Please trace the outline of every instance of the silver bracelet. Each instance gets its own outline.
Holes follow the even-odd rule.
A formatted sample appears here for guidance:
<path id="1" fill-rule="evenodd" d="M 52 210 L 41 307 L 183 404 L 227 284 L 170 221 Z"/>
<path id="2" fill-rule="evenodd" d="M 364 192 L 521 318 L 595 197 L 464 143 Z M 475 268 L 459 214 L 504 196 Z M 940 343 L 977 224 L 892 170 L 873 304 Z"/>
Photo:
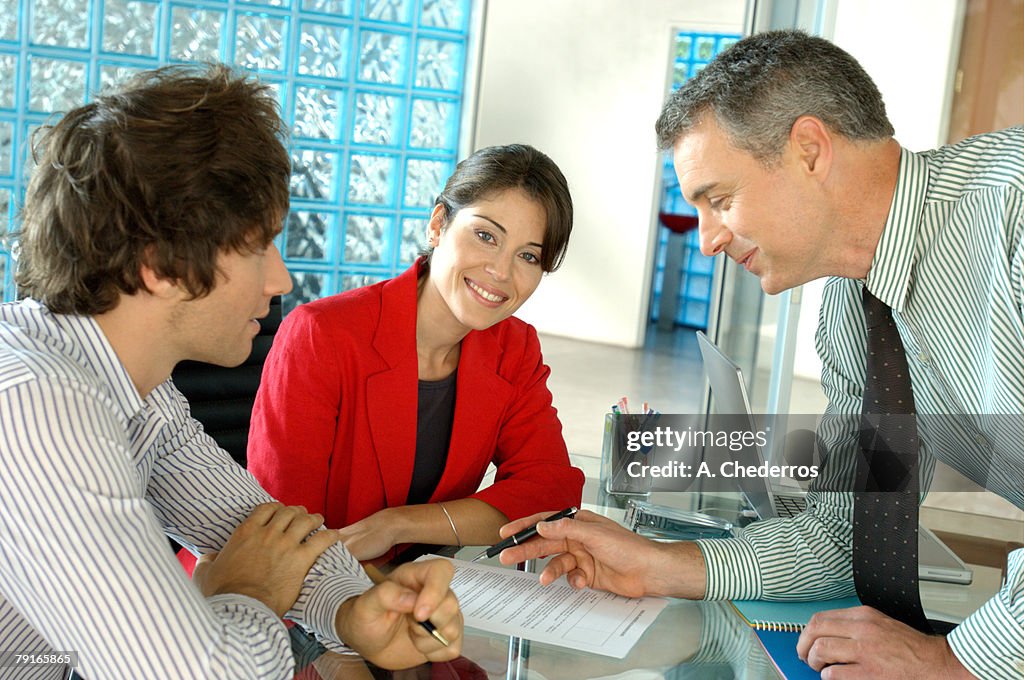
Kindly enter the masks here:
<path id="1" fill-rule="evenodd" d="M 449 523 L 454 534 L 459 548 L 463 548 L 463 545 L 455 524 L 449 512 L 446 508 L 443 503 L 438 503 L 438 504 L 444 513 Z"/>

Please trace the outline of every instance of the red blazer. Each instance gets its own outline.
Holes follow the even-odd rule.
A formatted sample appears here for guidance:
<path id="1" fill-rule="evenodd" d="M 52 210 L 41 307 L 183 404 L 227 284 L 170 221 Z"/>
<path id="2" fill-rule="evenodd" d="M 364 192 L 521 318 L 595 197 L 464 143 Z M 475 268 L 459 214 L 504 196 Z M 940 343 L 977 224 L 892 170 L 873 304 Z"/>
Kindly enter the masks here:
<path id="1" fill-rule="evenodd" d="M 309 511 L 322 513 L 329 528 L 345 526 L 384 508 L 406 505 L 415 457 L 418 386 L 415 328 L 419 262 L 395 279 L 300 305 L 284 319 L 266 363 L 251 419 L 247 466 L 271 495 L 285 503 L 304 505 Z M 463 339 L 458 369 L 454 421 L 446 468 L 430 502 L 474 497 L 486 502 L 511 518 L 580 504 L 584 474 L 570 465 L 559 422 L 546 383 L 550 370 L 543 362 L 535 329 L 522 321 L 511 317 L 483 331 L 472 331 Z M 476 492 L 490 462 L 498 466 L 494 485 Z"/>

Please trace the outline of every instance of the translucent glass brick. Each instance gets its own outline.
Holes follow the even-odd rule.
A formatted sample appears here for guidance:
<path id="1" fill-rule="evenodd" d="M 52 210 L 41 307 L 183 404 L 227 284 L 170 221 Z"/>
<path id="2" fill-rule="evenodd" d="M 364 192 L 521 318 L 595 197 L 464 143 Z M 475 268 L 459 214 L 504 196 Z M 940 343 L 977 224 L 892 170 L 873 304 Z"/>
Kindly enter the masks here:
<path id="1" fill-rule="evenodd" d="M 18 9 L 19 4 L 18 0 L 0 0 L 0 40 L 17 41 L 18 37 L 19 14 Z"/>
<path id="2" fill-rule="evenodd" d="M 362 0 L 362 17 L 370 19 L 393 23 L 408 23 L 410 19 L 410 13 L 412 4 L 411 0 Z"/>
<path id="3" fill-rule="evenodd" d="M 341 278 L 341 291 L 350 290 L 370 285 L 385 280 L 385 277 L 366 274 L 353 274 L 351 275 L 343 275 Z"/>
<path id="4" fill-rule="evenodd" d="M 366 263 L 377 264 L 382 262 L 384 251 L 392 228 L 393 218 L 380 216 L 352 215 L 346 218 L 344 262 L 349 263 Z"/>
<path id="5" fill-rule="evenodd" d="M 359 55 L 358 77 L 362 81 L 391 84 L 404 84 L 406 77 L 407 54 L 409 49 L 409 39 L 405 36 L 372 31 L 361 32 Z"/>
<path id="6" fill-rule="evenodd" d="M 322 260 L 327 259 L 330 236 L 337 228 L 337 214 L 329 213 L 295 210 L 289 214 L 285 231 L 285 257 L 295 259 Z"/>
<path id="7" fill-rule="evenodd" d="M 461 84 L 460 74 L 463 67 L 462 61 L 462 44 L 455 42 L 431 39 L 422 39 L 418 41 L 415 86 L 424 88 L 457 91 Z"/>
<path id="8" fill-rule="evenodd" d="M 32 4 L 31 41 L 36 44 L 60 46 L 76 49 L 87 49 L 89 45 L 88 28 L 90 24 L 89 17 L 89 0 L 29 0 Z"/>
<path id="9" fill-rule="evenodd" d="M 307 86 L 296 86 L 294 108 L 295 116 L 294 133 L 297 137 L 338 140 L 344 102 L 344 91 L 325 87 Z"/>
<path id="10" fill-rule="evenodd" d="M 128 66 L 120 64 L 104 64 L 100 66 L 100 91 L 108 91 L 119 87 L 132 77 L 145 69 L 141 67 Z"/>
<path id="11" fill-rule="evenodd" d="M 448 163 L 439 161 L 418 159 L 408 159 L 406 171 L 404 205 L 411 207 L 432 207 L 447 178 L 449 167 Z"/>
<path id="12" fill-rule="evenodd" d="M 125 53 L 149 56 L 156 56 L 156 31 L 159 13 L 159 3 L 132 0 L 103 0 L 103 49 L 108 52 Z"/>
<path id="13" fill-rule="evenodd" d="M 293 285 L 292 291 L 283 298 L 282 305 L 284 314 L 288 313 L 298 305 L 317 299 L 328 293 L 327 282 L 328 277 L 325 273 L 296 271 L 292 269 L 291 274 Z"/>
<path id="14" fill-rule="evenodd" d="M 11 199 L 12 193 L 10 189 L 6 188 L 0 188 L 0 239 L 9 231 L 10 227 Z M 0 248 L 4 248 L 8 245 L 4 241 L 0 240 Z"/>
<path id="15" fill-rule="evenodd" d="M 351 159 L 348 184 L 348 198 L 349 202 L 379 205 L 391 204 L 393 195 L 393 184 L 397 176 L 396 159 L 392 156 L 360 154 L 352 154 Z"/>
<path id="16" fill-rule="evenodd" d="M 239 0 L 239 2 L 243 2 L 249 4 L 258 4 L 270 6 L 275 7 L 287 7 L 291 4 L 288 0 Z"/>
<path id="17" fill-rule="evenodd" d="M 284 64 L 286 51 L 287 19 L 248 13 L 239 13 L 237 17 L 235 55 L 234 59 L 235 63 L 246 68 L 273 71 L 282 71 Z"/>
<path id="18" fill-rule="evenodd" d="M 45 112 L 64 112 L 85 103 L 86 79 L 86 64 L 79 62 L 33 56 L 30 60 L 29 95 L 29 107 L 32 111 Z"/>
<path id="19" fill-rule="evenodd" d="M 427 219 L 417 219 L 407 218 L 402 220 L 401 240 L 399 246 L 399 263 L 405 267 L 411 264 L 426 246 L 426 237 Z"/>
<path id="20" fill-rule="evenodd" d="M 8 267 L 8 256 L 2 252 L 0 252 L 0 300 L 7 301 L 13 297 L 8 292 L 6 284 L 6 271 Z"/>
<path id="21" fill-rule="evenodd" d="M 187 61 L 221 61 L 221 35 L 224 25 L 224 11 L 204 9 L 187 6 L 174 6 L 171 11 L 171 20 L 169 46 L 169 57 L 174 60 Z"/>
<path id="22" fill-rule="evenodd" d="M 27 183 L 36 166 L 31 149 L 32 144 L 37 132 L 42 125 L 38 123 L 27 123 L 22 129 L 22 133 L 20 139 L 24 141 L 17 146 L 15 150 L 21 162 L 21 174 L 23 182 Z"/>
<path id="23" fill-rule="evenodd" d="M 420 18 L 420 25 L 451 30 L 461 30 L 465 27 L 466 13 L 465 0 L 423 0 Z"/>
<path id="24" fill-rule="evenodd" d="M 353 9 L 352 0 L 302 0 L 301 6 L 304 11 L 317 12 L 335 16 L 351 16 Z"/>
<path id="25" fill-rule="evenodd" d="M 342 26 L 304 22 L 301 24 L 298 73 L 329 78 L 344 78 L 347 72 L 348 57 L 350 49 L 350 29 Z"/>
<path id="26" fill-rule="evenodd" d="M 457 142 L 458 108 L 456 102 L 427 99 L 414 99 L 411 116 L 409 146 L 415 148 L 446 149 L 454 148 Z"/>
<path id="27" fill-rule="evenodd" d="M 291 195 L 298 198 L 321 200 L 331 200 L 336 180 L 338 155 L 336 152 L 308 149 L 292 149 L 292 155 Z"/>
<path id="28" fill-rule="evenodd" d="M 693 43 L 691 35 L 679 34 L 676 43 L 676 58 L 683 60 L 691 60 L 692 45 Z"/>
<path id="29" fill-rule="evenodd" d="M 0 108 L 14 108 L 16 103 L 15 100 L 15 87 L 18 64 L 18 56 L 14 54 L 0 54 Z"/>
<path id="30" fill-rule="evenodd" d="M 696 39 L 694 52 L 694 59 L 702 61 L 710 61 L 715 54 L 715 38 L 712 36 L 698 36 Z"/>
<path id="31" fill-rule="evenodd" d="M 398 137 L 398 129 L 402 98 L 374 93 L 359 93 L 356 97 L 352 138 L 352 142 L 359 143 L 381 145 L 395 145 Z"/>
<path id="32" fill-rule="evenodd" d="M 14 123 L 0 120 L 0 176 L 11 176 L 13 164 L 14 142 Z"/>

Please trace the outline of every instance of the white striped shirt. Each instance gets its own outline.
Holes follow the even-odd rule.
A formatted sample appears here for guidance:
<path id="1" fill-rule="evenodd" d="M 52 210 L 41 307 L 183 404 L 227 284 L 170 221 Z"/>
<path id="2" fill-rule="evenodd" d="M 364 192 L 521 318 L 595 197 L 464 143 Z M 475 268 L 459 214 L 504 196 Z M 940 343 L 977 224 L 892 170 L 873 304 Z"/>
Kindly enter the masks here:
<path id="1" fill-rule="evenodd" d="M 1021 423 L 1024 419 L 1024 128 L 1017 127 L 920 154 L 902 150 L 895 196 L 866 282 L 835 277 L 826 283 L 819 321 L 817 347 L 823 362 L 822 384 L 829 402 L 827 414 L 847 416 L 824 419 L 820 431 L 829 451 L 851 451 L 857 448 L 856 414 L 860 414 L 866 361 L 866 333 L 860 293 L 864 285 L 891 308 L 907 352 L 922 444 L 922 486 L 925 490 L 937 458 L 1024 510 L 1024 450 Z M 808 494 L 808 511 L 791 520 L 772 519 L 749 527 L 742 539 L 699 542 L 708 566 L 708 598 L 808 599 L 852 594 L 852 494 L 818 490 Z M 1024 678 L 1024 550 L 1010 554 L 1007 582 L 998 593 L 947 637 L 959 661 L 980 678 Z M 848 474 L 855 456 L 842 457 Z"/>
<path id="2" fill-rule="evenodd" d="M 177 562 L 164 534 L 168 534 L 200 554 L 220 549 L 243 518 L 258 504 L 272 500 L 249 473 L 232 461 L 189 415 L 186 400 L 168 380 L 143 399 L 93 318 L 53 314 L 32 299 L 0 306 L 0 618 L 0 652 L 78 651 L 80 672 L 90 680 L 140 678 L 289 678 L 294 670 L 286 628 L 266 605 L 243 595 L 222 595 L 204 599 Z M 332 548 L 315 563 L 289 616 L 318 635 L 328 647 L 342 652 L 333 624 L 339 604 L 371 586 L 357 562 L 341 545 Z"/>

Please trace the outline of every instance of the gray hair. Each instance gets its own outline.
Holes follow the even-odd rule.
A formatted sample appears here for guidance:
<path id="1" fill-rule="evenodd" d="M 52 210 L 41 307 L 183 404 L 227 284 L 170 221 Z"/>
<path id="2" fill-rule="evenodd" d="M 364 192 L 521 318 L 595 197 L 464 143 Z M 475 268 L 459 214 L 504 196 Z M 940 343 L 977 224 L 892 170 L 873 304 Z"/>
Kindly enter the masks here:
<path id="1" fill-rule="evenodd" d="M 852 140 L 880 140 L 893 136 L 894 130 L 887 117 L 881 95 L 873 81 L 853 57 L 828 41 L 799 31 L 773 31 L 747 37 L 722 53 L 668 98 L 655 126 L 659 149 L 670 149 L 711 111 L 736 148 L 749 152 L 764 165 L 771 165 L 779 159 L 794 123 L 801 115 L 817 117 L 832 131 Z"/>

